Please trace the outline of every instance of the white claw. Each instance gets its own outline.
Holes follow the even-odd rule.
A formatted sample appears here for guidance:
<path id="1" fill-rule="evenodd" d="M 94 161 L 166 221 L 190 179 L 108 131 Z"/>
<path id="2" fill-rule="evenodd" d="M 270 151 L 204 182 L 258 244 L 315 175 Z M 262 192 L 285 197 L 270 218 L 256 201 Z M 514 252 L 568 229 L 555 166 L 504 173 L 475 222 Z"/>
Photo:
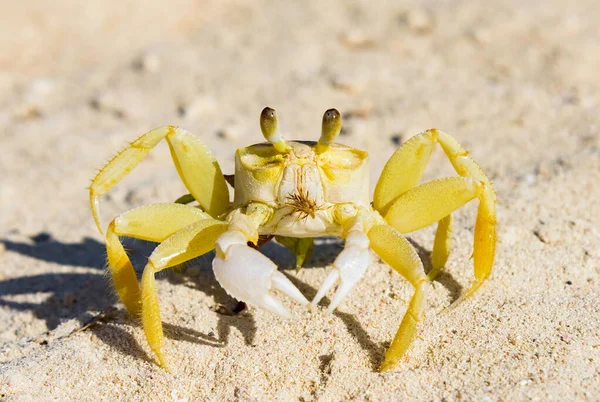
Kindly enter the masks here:
<path id="1" fill-rule="evenodd" d="M 271 279 L 272 281 L 272 286 L 294 300 L 302 305 L 307 305 L 309 302 L 305 297 L 293 284 L 285 275 L 277 271 L 275 271 Z"/>
<path id="2" fill-rule="evenodd" d="M 245 237 L 231 232 L 224 233 L 217 241 L 217 254 L 213 262 L 213 269 L 217 280 L 227 293 L 233 297 L 254 306 L 265 309 L 286 318 L 292 317 L 281 302 L 270 294 L 270 289 L 277 289 L 302 305 L 309 304 L 307 300 L 285 275 L 277 271 L 277 266 L 269 259 L 258 251 L 247 246 Z"/>
<path id="3" fill-rule="evenodd" d="M 326 294 L 337 282 L 339 278 L 339 272 L 337 268 L 334 268 L 334 270 L 330 272 L 321 286 L 318 291 L 311 304 L 312 307 L 315 307 Z"/>
<path id="4" fill-rule="evenodd" d="M 346 245 L 344 249 L 338 256 L 334 262 L 334 269 L 327 277 L 318 291 L 311 304 L 314 307 L 336 283 L 339 279 L 340 283 L 326 311 L 328 314 L 334 311 L 336 307 L 340 304 L 356 284 L 363 276 L 370 262 L 369 245 L 368 237 L 361 231 L 354 231 L 349 234 L 346 239 Z"/>
<path id="5" fill-rule="evenodd" d="M 262 298 L 259 303 L 255 304 L 256 306 L 264 309 L 280 316 L 287 319 L 293 318 L 292 317 L 288 310 L 283 306 L 279 300 L 268 294 Z M 253 303 L 247 302 L 251 305 Z"/>

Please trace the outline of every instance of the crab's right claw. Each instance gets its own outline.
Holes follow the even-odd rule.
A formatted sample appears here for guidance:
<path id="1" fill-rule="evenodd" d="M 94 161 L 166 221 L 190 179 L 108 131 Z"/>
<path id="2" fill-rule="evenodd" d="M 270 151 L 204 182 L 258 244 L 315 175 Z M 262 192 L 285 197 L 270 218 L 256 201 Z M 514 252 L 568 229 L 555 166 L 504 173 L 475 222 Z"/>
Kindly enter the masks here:
<path id="1" fill-rule="evenodd" d="M 280 301 L 270 294 L 271 289 L 278 290 L 302 305 L 308 305 L 308 301 L 285 275 L 277 271 L 277 266 L 265 256 L 258 251 L 247 246 L 245 235 L 239 231 L 231 230 L 218 237 L 216 244 L 216 256 L 213 262 L 213 269 L 217 280 L 229 295 L 250 305 L 265 309 L 286 318 L 291 318 L 290 314 Z"/>

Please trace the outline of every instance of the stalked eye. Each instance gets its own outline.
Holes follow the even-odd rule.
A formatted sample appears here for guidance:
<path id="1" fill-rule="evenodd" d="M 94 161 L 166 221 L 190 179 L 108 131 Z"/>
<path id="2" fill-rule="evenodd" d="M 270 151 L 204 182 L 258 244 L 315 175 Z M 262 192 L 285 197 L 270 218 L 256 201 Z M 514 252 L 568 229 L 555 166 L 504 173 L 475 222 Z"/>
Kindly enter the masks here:
<path id="1" fill-rule="evenodd" d="M 342 124 L 342 118 L 338 110 L 334 109 L 329 109 L 324 113 L 322 121 L 322 132 L 316 148 L 316 153 L 321 153 L 325 152 L 333 141 L 339 134 L 341 130 Z"/>
<path id="2" fill-rule="evenodd" d="M 338 110 L 334 108 L 327 110 L 324 115 L 323 119 L 324 125 L 325 123 L 326 122 L 332 122 L 339 118 L 340 118 L 340 114 Z"/>
<path id="3" fill-rule="evenodd" d="M 274 145 L 275 148 L 280 152 L 286 152 L 290 149 L 287 143 L 280 134 L 278 124 L 278 116 L 275 110 L 269 107 L 265 107 L 262 111 L 260 117 L 260 125 L 262 133 L 266 140 Z"/>
<path id="4" fill-rule="evenodd" d="M 260 124 L 261 130 L 265 138 L 269 141 L 277 134 L 278 130 L 278 117 L 276 112 L 273 108 L 265 107 L 261 113 L 260 120 Z"/>

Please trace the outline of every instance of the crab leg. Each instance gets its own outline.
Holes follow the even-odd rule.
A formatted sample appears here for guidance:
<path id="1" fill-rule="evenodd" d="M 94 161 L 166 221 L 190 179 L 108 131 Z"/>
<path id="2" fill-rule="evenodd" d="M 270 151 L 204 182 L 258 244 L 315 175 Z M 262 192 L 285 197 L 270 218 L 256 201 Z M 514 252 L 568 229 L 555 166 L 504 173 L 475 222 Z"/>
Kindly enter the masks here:
<path id="1" fill-rule="evenodd" d="M 365 232 L 361 218 L 355 218 L 354 222 L 349 229 L 345 239 L 346 241 L 343 251 L 338 255 L 333 264 L 334 268 L 327 277 L 319 289 L 311 304 L 314 308 L 329 290 L 339 281 L 340 283 L 326 311 L 329 315 L 339 305 L 357 283 L 363 276 L 370 262 L 369 245 L 369 239 Z"/>
<path id="2" fill-rule="evenodd" d="M 396 199 L 401 195 L 418 184 L 428 163 L 435 145 L 435 137 L 432 132 L 428 131 L 413 137 L 403 144 L 392 156 L 387 162 L 377 183 L 374 193 L 373 206 L 382 216 L 386 214 L 388 210 Z"/>
<path id="3" fill-rule="evenodd" d="M 239 210 L 233 212 L 227 232 L 218 238 L 216 242 L 216 256 L 213 262 L 213 270 L 218 281 L 228 294 L 237 299 L 251 305 L 265 309 L 286 318 L 291 318 L 290 314 L 280 301 L 270 294 L 270 290 L 278 290 L 302 305 L 307 305 L 308 301 L 285 275 L 277 271 L 277 266 L 259 251 L 248 246 L 248 242 L 257 243 L 258 237 L 258 227 L 270 212 L 268 207 L 264 205 L 255 205 L 247 208 L 245 215 Z"/>
<path id="4" fill-rule="evenodd" d="M 484 188 L 484 183 L 471 178 L 457 177 L 451 177 L 434 180 L 415 187 L 399 197 L 389 209 L 384 218 L 388 223 L 401 233 L 408 233 L 420 229 L 445 218 L 451 212 L 477 197 L 482 195 Z"/>
<path id="5" fill-rule="evenodd" d="M 491 183 L 480 167 L 468 156 L 468 152 L 453 138 L 444 132 L 436 130 L 438 137 L 438 141 L 458 174 L 464 177 L 472 177 L 482 183 L 483 191 L 479 196 L 479 204 L 475 227 L 473 256 L 475 280 L 468 289 L 456 303 L 473 295 L 490 275 L 495 254 L 496 240 L 496 195 Z"/>
<path id="6" fill-rule="evenodd" d="M 155 277 L 156 273 L 166 268 L 172 267 L 204 254 L 214 249 L 216 239 L 227 230 L 227 224 L 221 221 L 210 219 L 203 219 L 195 222 L 179 230 L 170 236 L 153 251 L 143 272 L 141 284 L 142 306 L 142 322 L 145 335 L 152 350 L 156 355 L 160 366 L 166 368 L 166 365 L 162 351 L 164 340 Z"/>
<path id="7" fill-rule="evenodd" d="M 474 261 L 475 280 L 460 300 L 468 298 L 480 287 L 491 272 L 495 253 L 496 233 L 496 196 L 491 183 L 478 165 L 468 156 L 468 152 L 451 136 L 439 130 L 431 129 L 407 141 L 389 160 L 375 189 L 374 206 L 392 226 L 404 233 L 422 228 L 443 219 L 454 210 L 476 197 L 480 200 L 475 228 L 473 257 Z M 421 177 L 435 143 L 439 143 L 456 171 L 465 181 L 444 181 L 449 179 L 436 180 L 414 188 Z M 432 258 L 434 268 L 430 274 L 431 279 L 442 269 L 439 265 L 446 260 L 449 253 L 450 222 L 439 222 Z M 475 190 L 474 185 L 480 189 Z"/>
<path id="8" fill-rule="evenodd" d="M 90 204 L 95 222 L 99 231 L 103 232 L 99 214 L 98 197 L 106 193 L 140 163 L 144 158 L 161 140 L 166 138 L 170 148 L 173 161 L 184 184 L 203 209 L 216 218 L 229 208 L 229 190 L 217 161 L 204 144 L 186 130 L 172 126 L 165 126 L 151 131 L 141 136 L 114 157 L 97 173 L 90 186 Z"/>
<path id="9" fill-rule="evenodd" d="M 139 313 L 140 307 L 139 285 L 132 265 L 120 241 L 119 236 L 131 237 L 156 242 L 161 242 L 178 230 L 198 220 L 210 219 L 209 215 L 196 208 L 170 203 L 160 203 L 143 206 L 126 212 L 117 217 L 109 224 L 106 236 L 106 242 L 108 265 L 117 294 L 131 315 L 135 316 Z"/>
<path id="10" fill-rule="evenodd" d="M 490 203 L 488 199 L 489 195 L 488 186 L 483 182 L 476 179 L 464 177 L 454 177 L 431 181 L 414 188 L 398 198 L 386 214 L 385 219 L 389 224 L 402 233 L 408 233 L 427 226 L 448 216 L 451 212 L 475 198 L 479 198 L 480 202 L 475 227 L 474 252 L 474 262 L 475 280 L 460 300 L 470 297 L 483 283 L 491 271 L 495 247 L 495 214 L 486 209 Z M 440 194 L 445 194 L 441 198 Z"/>
<path id="11" fill-rule="evenodd" d="M 433 250 L 431 256 L 432 269 L 428 274 L 429 280 L 433 281 L 444 267 L 449 256 L 451 243 L 452 223 L 452 215 L 450 214 L 439 220 L 435 235 Z"/>
<path id="12" fill-rule="evenodd" d="M 387 371 L 393 369 L 405 353 L 415 336 L 418 323 L 422 320 L 425 297 L 425 289 L 428 279 L 424 272 L 422 263 L 417 253 L 407 240 L 396 230 L 387 224 L 380 224 L 375 226 L 367 233 L 371 243 L 371 248 L 389 265 L 412 284 L 415 288 L 415 292 L 411 300 L 397 332 L 390 346 L 386 352 L 384 360 L 378 371 Z"/>

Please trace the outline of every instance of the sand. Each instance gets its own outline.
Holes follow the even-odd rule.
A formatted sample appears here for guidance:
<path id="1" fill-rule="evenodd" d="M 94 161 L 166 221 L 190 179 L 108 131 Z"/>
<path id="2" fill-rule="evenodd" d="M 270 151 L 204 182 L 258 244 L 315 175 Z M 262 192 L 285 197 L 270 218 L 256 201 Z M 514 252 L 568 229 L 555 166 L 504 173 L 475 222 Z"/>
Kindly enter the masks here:
<path id="1" fill-rule="evenodd" d="M 89 3 L 63 1 L 0 3 L 0 399 L 12 401 L 47 400 L 171 401 L 221 400 L 420 400 L 443 401 L 478 400 L 600 401 L 600 67 L 600 8 L 596 0 L 550 1 L 301 2 L 227 1 L 212 5 L 202 1 Z M 347 116 L 341 142 L 370 151 L 372 186 L 396 146 L 427 127 L 438 127 L 455 136 L 488 173 L 498 192 L 499 243 L 493 274 L 478 294 L 453 311 L 441 311 L 462 293 L 472 278 L 472 239 L 476 205 L 470 204 L 456 213 L 452 255 L 442 275 L 430 286 L 425 318 L 414 343 L 395 371 L 381 374 L 375 372 L 412 295 L 411 286 L 374 256 L 366 276 L 332 316 L 311 312 L 285 300 L 294 318 L 287 321 L 255 309 L 228 316 L 237 303 L 217 285 L 208 255 L 186 264 L 184 273 L 161 273 L 158 288 L 167 335 L 166 352 L 172 373 L 158 369 L 138 323 L 117 303 L 104 269 L 106 250 L 90 216 L 86 187 L 97 169 L 118 149 L 151 128 L 167 124 L 181 125 L 195 134 L 212 149 L 225 173 L 233 173 L 233 149 L 262 140 L 257 117 L 265 104 L 277 109 L 287 137 L 316 140 L 323 111 L 334 106 Z M 102 201 L 103 224 L 122 211 L 147 203 L 173 200 L 185 192 L 164 144 Z M 309 299 L 314 296 L 343 243 L 331 239 L 320 241 L 306 268 L 296 274 L 291 254 L 273 242 L 262 248 Z M 432 247 L 433 227 L 408 236 L 425 260 Z M 439 149 L 433 158 L 425 179 L 454 174 Z M 154 245 L 139 241 L 125 241 L 139 270 Z"/>

